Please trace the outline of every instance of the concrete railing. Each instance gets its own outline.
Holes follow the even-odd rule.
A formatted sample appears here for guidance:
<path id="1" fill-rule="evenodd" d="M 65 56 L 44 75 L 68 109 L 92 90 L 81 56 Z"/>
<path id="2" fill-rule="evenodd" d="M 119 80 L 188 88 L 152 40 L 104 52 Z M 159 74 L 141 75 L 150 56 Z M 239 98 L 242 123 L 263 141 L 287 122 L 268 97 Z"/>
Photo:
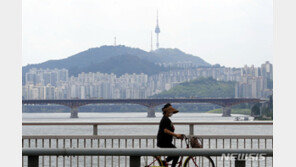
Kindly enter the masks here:
<path id="1" fill-rule="evenodd" d="M 22 137 L 22 143 L 24 149 L 87 149 L 109 148 L 116 149 L 122 148 L 127 149 L 151 149 L 156 148 L 156 135 L 127 135 L 123 136 L 117 135 L 74 135 L 27 135 Z M 216 150 L 222 149 L 229 150 L 227 149 L 236 150 L 244 149 L 253 150 L 269 150 L 273 148 L 273 135 L 198 135 L 202 139 L 202 143 L 205 149 Z M 92 157 L 87 156 L 68 157 L 53 157 L 41 156 L 39 164 L 41 166 L 80 166 L 77 164 L 91 166 L 123 166 L 128 167 L 129 163 L 129 158 L 127 157 L 114 156 L 108 157 L 107 156 L 103 157 L 98 156 Z M 263 161 L 246 161 L 250 164 L 253 164 L 252 167 L 261 166 L 270 167 L 272 164 L 272 158 L 267 158 Z M 217 157 L 213 157 L 213 161 L 219 166 L 230 166 L 235 163 L 231 160 L 221 160 Z M 177 139 L 172 139 L 177 148 L 186 148 L 185 142 Z M 151 157 L 141 156 L 143 167 L 151 162 Z M 199 162 L 199 166 L 203 166 L 206 167 L 207 161 L 202 159 Z M 25 167 L 28 160 L 27 157 L 23 157 L 23 166 Z"/>
<path id="2" fill-rule="evenodd" d="M 95 149 L 22 149 L 22 156 L 28 156 L 28 167 L 38 167 L 39 163 L 39 156 L 79 156 L 83 155 L 92 156 L 129 156 L 130 162 L 130 167 L 141 167 L 141 161 L 140 157 L 143 156 L 219 156 L 236 155 L 237 157 L 242 156 L 249 155 L 258 156 L 258 155 L 267 157 L 268 156 L 273 156 L 273 150 L 268 149 L 262 150 L 237 149 L 236 149 L 99 149 Z M 245 160 L 236 158 L 235 161 L 235 167 L 245 167 Z"/>

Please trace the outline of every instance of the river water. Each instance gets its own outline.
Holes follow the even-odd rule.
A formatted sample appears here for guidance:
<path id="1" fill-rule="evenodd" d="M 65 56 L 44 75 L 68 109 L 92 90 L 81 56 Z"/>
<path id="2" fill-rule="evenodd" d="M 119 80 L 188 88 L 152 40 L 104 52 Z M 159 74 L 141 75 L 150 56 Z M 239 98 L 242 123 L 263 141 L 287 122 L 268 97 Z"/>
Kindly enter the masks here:
<path id="1" fill-rule="evenodd" d="M 156 118 L 147 118 L 147 113 L 142 112 L 136 113 L 132 112 L 128 113 L 119 113 L 113 112 L 111 113 L 79 113 L 79 118 L 75 119 L 69 118 L 70 114 L 68 113 L 23 113 L 22 118 L 23 122 L 96 122 L 159 122 L 162 116 L 162 113 L 156 113 Z M 194 133 L 204 135 L 254 135 L 252 134 L 261 135 L 272 135 L 273 131 L 272 126 L 261 125 L 251 126 L 253 125 L 241 126 L 224 126 L 220 125 L 214 126 L 195 126 Z M 22 131 L 23 135 L 49 135 L 53 134 L 66 135 L 88 135 L 92 134 L 92 130 L 91 126 L 23 126 Z M 156 135 L 158 126 L 157 125 L 137 126 L 124 126 L 98 126 L 98 135 Z M 201 122 L 234 121 L 235 116 L 244 116 L 242 115 L 233 115 L 230 117 L 222 117 L 221 114 L 197 113 L 178 113 L 171 117 L 172 122 Z M 189 130 L 188 126 L 178 125 L 176 126 L 176 133 L 188 134 Z"/>

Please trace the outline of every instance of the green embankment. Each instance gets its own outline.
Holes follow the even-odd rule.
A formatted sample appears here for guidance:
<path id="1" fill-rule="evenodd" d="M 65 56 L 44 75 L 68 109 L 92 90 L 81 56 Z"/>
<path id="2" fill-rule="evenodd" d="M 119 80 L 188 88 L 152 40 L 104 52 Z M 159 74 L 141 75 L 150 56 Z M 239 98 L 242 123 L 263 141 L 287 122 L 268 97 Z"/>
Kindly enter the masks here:
<path id="1" fill-rule="evenodd" d="M 248 108 L 244 109 L 235 108 L 231 110 L 231 114 L 240 114 L 247 115 L 251 115 L 251 109 L 246 109 Z M 218 109 L 211 110 L 206 113 L 222 113 L 222 108 L 218 108 Z"/>

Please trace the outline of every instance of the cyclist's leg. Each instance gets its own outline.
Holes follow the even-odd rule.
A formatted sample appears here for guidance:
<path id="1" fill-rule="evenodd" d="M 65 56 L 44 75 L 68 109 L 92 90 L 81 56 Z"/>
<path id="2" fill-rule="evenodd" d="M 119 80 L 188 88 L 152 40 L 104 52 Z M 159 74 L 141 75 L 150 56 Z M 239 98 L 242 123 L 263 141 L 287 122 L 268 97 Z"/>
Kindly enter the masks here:
<path id="1" fill-rule="evenodd" d="M 168 162 L 172 160 L 173 160 L 171 167 L 175 167 L 177 165 L 179 158 L 178 156 L 172 157 L 173 156 L 169 156 L 168 158 L 167 156 L 166 162 Z"/>
<path id="2" fill-rule="evenodd" d="M 178 162 L 179 158 L 179 156 L 169 156 L 166 158 L 166 162 L 168 162 L 172 160 L 173 160 L 172 165 L 172 167 L 175 167 Z M 166 147 L 169 148 L 176 148 L 176 146 L 171 143 Z"/>

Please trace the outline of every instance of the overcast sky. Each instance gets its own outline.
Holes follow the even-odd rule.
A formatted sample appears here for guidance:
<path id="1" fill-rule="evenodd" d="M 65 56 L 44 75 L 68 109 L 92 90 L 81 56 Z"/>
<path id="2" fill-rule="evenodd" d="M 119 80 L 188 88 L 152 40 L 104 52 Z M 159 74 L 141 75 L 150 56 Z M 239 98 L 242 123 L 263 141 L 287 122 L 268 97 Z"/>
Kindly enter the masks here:
<path id="1" fill-rule="evenodd" d="M 61 59 L 93 47 L 98 47 L 102 45 L 113 45 L 115 35 L 119 44 L 134 47 L 150 51 L 150 45 L 151 31 L 154 31 L 156 20 L 156 11 L 158 8 L 159 13 L 160 39 L 160 47 L 167 48 L 178 48 L 183 51 L 200 57 L 211 64 L 219 64 L 231 67 L 239 67 L 252 64 L 258 66 L 266 61 L 272 61 L 273 46 L 273 0 L 176 0 L 22 0 L 23 34 L 22 33 L 23 42 L 23 65 L 38 63 L 54 59 Z M 155 49 L 155 34 L 153 34 L 154 40 L 153 44 Z"/>

